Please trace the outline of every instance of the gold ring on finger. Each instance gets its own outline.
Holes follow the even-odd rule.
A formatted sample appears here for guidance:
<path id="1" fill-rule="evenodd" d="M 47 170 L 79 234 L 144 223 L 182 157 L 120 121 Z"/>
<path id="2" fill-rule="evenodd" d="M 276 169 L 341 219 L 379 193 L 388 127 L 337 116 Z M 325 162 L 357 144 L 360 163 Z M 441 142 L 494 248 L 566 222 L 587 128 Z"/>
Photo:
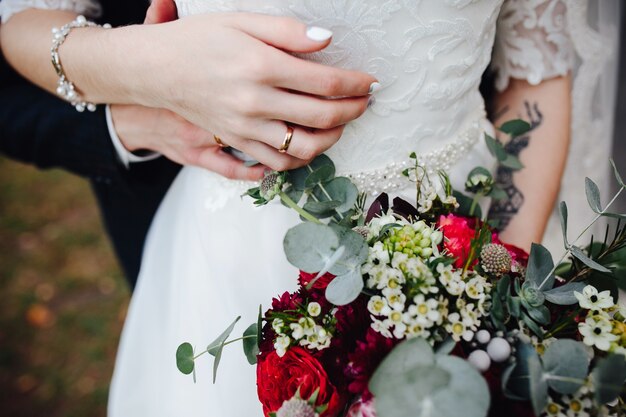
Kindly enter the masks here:
<path id="1" fill-rule="evenodd" d="M 286 153 L 288 150 L 292 140 L 294 132 L 294 130 L 291 126 L 287 126 L 287 132 L 286 132 L 284 140 L 282 144 L 278 150 L 281 153 Z"/>

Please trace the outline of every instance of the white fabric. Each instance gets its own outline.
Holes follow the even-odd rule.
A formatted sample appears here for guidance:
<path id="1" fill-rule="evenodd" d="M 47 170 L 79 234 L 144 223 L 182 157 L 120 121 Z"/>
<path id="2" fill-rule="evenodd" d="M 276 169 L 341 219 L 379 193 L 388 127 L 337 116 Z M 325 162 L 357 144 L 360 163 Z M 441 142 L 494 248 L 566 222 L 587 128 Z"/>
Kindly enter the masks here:
<path id="1" fill-rule="evenodd" d="M 13 15 L 29 8 L 48 9 L 63 10 L 72 11 L 90 17 L 98 17 L 101 12 L 101 8 L 97 0 L 2 0 L 0 3 L 0 12 L 1 22 L 4 23 Z"/>
<path id="2" fill-rule="evenodd" d="M 130 163 L 138 163 L 150 161 L 159 158 L 161 154 L 154 152 L 148 154 L 144 156 L 139 156 L 134 154 L 127 150 L 120 139 L 115 127 L 112 116 L 110 105 L 105 106 L 105 112 L 108 131 L 117 154 L 120 161 L 127 169 L 130 168 Z"/>
<path id="3" fill-rule="evenodd" d="M 199 351 L 240 314 L 243 318 L 236 335 L 255 319 L 259 303 L 267 308 L 272 296 L 295 288 L 297 271 L 284 260 L 281 241 L 287 229 L 298 221 L 296 216 L 278 203 L 255 209 L 250 200 L 239 198 L 246 184 L 223 179 L 216 175 L 196 168 L 185 168 L 172 186 L 157 214 L 146 244 L 143 265 L 124 329 L 110 395 L 109 416 L 116 417 L 143 415 L 156 416 L 237 416 L 260 417 L 262 413 L 255 396 L 255 370 L 247 364 L 239 346 L 229 346 L 221 362 L 217 385 L 211 385 L 211 360 L 203 358 L 198 361 L 198 384 L 177 372 L 174 361 L 176 346 L 187 340 Z M 347 128 L 341 141 L 328 153 L 336 163 L 339 174 L 368 171 L 404 161 L 410 152 L 427 153 L 453 142 L 476 118 L 486 131 L 491 129 L 482 112 L 483 103 L 477 87 L 490 60 L 502 0 L 178 0 L 177 5 L 180 16 L 208 12 L 248 11 L 293 16 L 309 24 L 329 28 L 335 33 L 329 49 L 308 58 L 332 65 L 371 72 L 381 81 L 383 88 L 376 94 L 377 101 L 364 116 Z M 477 165 L 491 166 L 493 162 L 481 141 L 451 168 L 452 181 L 459 189 L 469 170 Z M 413 188 L 407 187 L 398 194 L 409 199 L 415 198 Z M 535 3 L 524 1 L 530 8 Z"/>

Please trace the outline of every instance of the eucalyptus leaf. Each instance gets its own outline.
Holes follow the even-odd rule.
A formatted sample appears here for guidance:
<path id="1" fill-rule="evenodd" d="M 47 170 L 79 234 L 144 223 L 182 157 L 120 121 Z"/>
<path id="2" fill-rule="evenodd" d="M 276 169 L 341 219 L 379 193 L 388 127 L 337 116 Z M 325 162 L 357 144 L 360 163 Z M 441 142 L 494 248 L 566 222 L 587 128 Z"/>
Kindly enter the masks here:
<path id="1" fill-rule="evenodd" d="M 547 248 L 539 244 L 533 243 L 532 245 L 526 273 L 526 281 L 535 288 L 543 290 L 550 290 L 554 285 L 555 276 L 551 272 L 554 266 L 554 263 L 551 255 Z"/>
<path id="2" fill-rule="evenodd" d="M 548 385 L 547 381 L 544 377 L 544 372 L 539 358 L 536 354 L 528 358 L 528 366 L 530 382 L 530 386 L 531 402 L 536 416 L 540 416 L 547 405 L 548 401 Z"/>
<path id="3" fill-rule="evenodd" d="M 520 119 L 517 119 L 506 122 L 501 126 L 500 126 L 499 130 L 514 137 L 520 136 L 530 131 L 532 127 L 529 123 Z"/>
<path id="4" fill-rule="evenodd" d="M 357 188 L 347 177 L 337 177 L 326 183 L 321 186 L 316 187 L 313 192 L 317 199 L 321 201 L 339 201 L 343 203 L 335 209 L 339 212 L 343 213 L 353 208 L 357 201 L 359 192 Z"/>
<path id="5" fill-rule="evenodd" d="M 213 365 L 213 383 L 217 382 L 216 381 L 218 368 L 220 363 L 224 346 L 226 341 L 234 329 L 234 328 L 237 323 L 241 318 L 241 315 L 235 319 L 223 333 L 213 342 L 207 348 L 207 352 L 215 357 Z"/>
<path id="6" fill-rule="evenodd" d="M 339 246 L 339 238 L 331 227 L 324 225 L 316 224 L 309 222 L 304 222 L 290 229 L 285 236 L 283 244 L 285 253 L 287 258 L 290 263 L 304 272 L 315 273 L 323 269 L 326 264 L 327 260 L 331 258 Z"/>
<path id="7" fill-rule="evenodd" d="M 542 305 L 542 306 L 527 308 L 527 312 L 530 317 L 535 321 L 540 324 L 544 325 L 548 325 L 550 322 L 550 312 L 548 308 Z"/>
<path id="8" fill-rule="evenodd" d="M 626 185 L 621 177 L 613 159 L 610 159 L 611 166 L 612 166 L 617 183 L 623 188 L 626 188 Z"/>
<path id="9" fill-rule="evenodd" d="M 326 217 L 330 217 L 335 214 L 335 210 L 342 205 L 342 202 L 333 200 L 331 201 L 316 201 L 308 200 L 303 207 L 304 210 L 316 216 L 323 216 L 322 218 Z"/>
<path id="10" fill-rule="evenodd" d="M 626 379 L 626 362 L 621 354 L 612 354 L 600 360 L 591 373 L 591 380 L 594 388 L 595 396 L 595 400 L 598 405 L 602 405 L 610 402 L 616 399 L 622 390 Z"/>
<path id="11" fill-rule="evenodd" d="M 559 205 L 559 209 L 560 221 L 563 238 L 565 248 L 567 248 L 569 244 L 568 241 L 567 235 L 568 217 L 568 210 L 567 205 L 563 200 Z"/>
<path id="12" fill-rule="evenodd" d="M 531 399 L 529 368 L 529 361 L 531 357 L 537 357 L 538 361 L 538 355 L 533 345 L 529 343 L 518 341 L 515 351 L 515 366 L 509 375 L 508 382 L 506 385 L 506 391 L 511 393 L 516 399 L 529 400 Z"/>
<path id="13" fill-rule="evenodd" d="M 600 213 L 602 210 L 600 198 L 600 192 L 598 187 L 596 183 L 591 180 L 590 178 L 586 177 L 585 180 L 585 190 L 588 203 L 592 210 L 596 213 Z"/>
<path id="14" fill-rule="evenodd" d="M 577 341 L 566 339 L 558 339 L 550 344 L 546 350 L 542 358 L 544 373 L 544 377 L 547 381 L 550 388 L 559 393 L 569 395 L 576 393 L 584 383 L 588 374 L 590 360 L 585 345 Z"/>
<path id="15" fill-rule="evenodd" d="M 436 349 L 436 354 L 439 355 L 448 355 L 453 351 L 457 344 L 457 342 L 451 337 L 447 337 Z"/>
<path id="16" fill-rule="evenodd" d="M 581 282 L 571 282 L 564 285 L 554 288 L 543 293 L 547 301 L 557 305 L 573 305 L 579 303 L 573 292 L 582 292 L 582 289 L 587 285 Z"/>
<path id="17" fill-rule="evenodd" d="M 376 397 L 376 414 L 380 417 L 457 417 L 461 414 L 465 417 L 486 417 L 490 401 L 489 389 L 483 377 L 466 361 L 457 357 L 445 355 L 435 355 L 427 342 L 420 338 L 416 338 L 401 343 L 385 358 L 370 380 L 369 388 Z"/>
<path id="18" fill-rule="evenodd" d="M 242 342 L 244 353 L 250 365 L 255 365 L 257 362 L 257 357 L 260 351 L 259 350 L 258 342 L 259 336 L 257 323 L 255 322 L 250 325 L 244 332 Z"/>
<path id="19" fill-rule="evenodd" d="M 524 312 L 521 316 L 522 322 L 536 335 L 540 337 L 543 337 L 544 333 L 540 326 L 531 318 L 526 314 Z"/>
<path id="20" fill-rule="evenodd" d="M 493 186 L 491 191 L 489 192 L 488 197 L 489 197 L 495 200 L 504 200 L 508 198 L 508 194 L 502 188 L 495 186 Z"/>
<path id="21" fill-rule="evenodd" d="M 507 298 L 507 302 L 508 300 L 507 306 L 512 316 L 516 317 L 520 317 L 521 313 L 521 301 L 520 297 L 516 297 L 512 296 Z"/>
<path id="22" fill-rule="evenodd" d="M 507 159 L 507 153 L 504 147 L 501 142 L 489 135 L 485 133 L 485 141 L 489 151 L 497 160 L 501 162 Z"/>
<path id="23" fill-rule="evenodd" d="M 176 362 L 178 370 L 182 373 L 186 375 L 191 374 L 194 370 L 195 366 L 194 359 L 194 351 L 192 345 L 186 342 L 179 346 L 176 352 Z"/>
<path id="24" fill-rule="evenodd" d="M 350 229 L 343 227 L 332 226 L 339 239 L 339 244 L 346 249 L 343 254 L 337 262 L 327 270 L 334 275 L 342 275 L 351 272 L 360 272 L 362 264 L 367 260 L 368 252 L 368 246 L 362 235 Z"/>
<path id="25" fill-rule="evenodd" d="M 359 295 L 363 289 L 364 285 L 363 279 L 360 271 L 351 271 L 346 274 L 338 276 L 332 280 L 328 286 L 327 286 L 325 294 L 328 301 L 335 305 L 340 306 L 346 305 L 354 301 Z"/>
<path id="26" fill-rule="evenodd" d="M 322 165 L 309 174 L 305 181 L 305 189 L 311 189 L 320 184 L 325 183 L 329 181 L 333 178 L 335 174 L 335 170 L 334 166 L 330 165 Z"/>
<path id="27" fill-rule="evenodd" d="M 459 206 L 457 210 L 458 214 L 466 216 L 472 215 L 478 218 L 482 218 L 482 209 L 478 203 L 474 208 L 474 214 L 470 213 L 471 207 L 472 207 L 473 199 L 470 197 L 458 191 L 454 190 L 453 195 L 456 199 Z"/>
<path id="28" fill-rule="evenodd" d="M 305 183 L 310 174 L 323 166 L 328 166 L 332 167 L 333 173 L 333 177 L 335 168 L 333 161 L 329 157 L 324 154 L 318 156 L 308 165 L 294 170 L 288 171 L 288 182 L 291 183 L 294 188 L 301 191 L 305 189 Z"/>
<path id="29" fill-rule="evenodd" d="M 576 246 L 572 246 L 570 249 L 571 254 L 576 258 L 582 262 L 589 267 L 597 271 L 607 273 L 611 273 L 611 270 L 598 263 L 587 256 L 580 248 Z"/>
<path id="30" fill-rule="evenodd" d="M 524 166 L 520 160 L 517 156 L 508 153 L 505 159 L 500 161 L 500 164 L 505 167 L 515 171 L 518 171 L 524 168 Z"/>
<path id="31" fill-rule="evenodd" d="M 603 215 L 601 216 L 605 217 L 618 219 L 622 220 L 626 220 L 626 214 L 612 213 L 606 212 L 601 214 Z"/>

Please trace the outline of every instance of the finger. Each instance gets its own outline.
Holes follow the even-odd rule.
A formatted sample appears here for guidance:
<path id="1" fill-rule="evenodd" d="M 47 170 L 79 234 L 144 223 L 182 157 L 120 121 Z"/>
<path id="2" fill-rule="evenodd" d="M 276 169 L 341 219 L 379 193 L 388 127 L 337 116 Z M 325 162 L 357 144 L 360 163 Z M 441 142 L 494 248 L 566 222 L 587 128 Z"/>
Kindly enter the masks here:
<path id="1" fill-rule="evenodd" d="M 266 167 L 259 165 L 252 167 L 247 167 L 244 162 L 223 151 L 221 148 L 214 146 L 205 148 L 198 153 L 197 158 L 194 165 L 200 166 L 230 179 L 253 181 L 259 180 L 263 178 Z"/>
<path id="2" fill-rule="evenodd" d="M 173 0 L 152 0 L 151 4 L 147 11 L 146 17 L 144 23 L 147 24 L 155 24 L 167 22 L 171 21 L 176 20 L 177 16 L 177 10 L 176 5 Z"/>
<path id="3" fill-rule="evenodd" d="M 279 153 L 277 149 L 265 143 L 255 140 L 241 140 L 237 141 L 231 139 L 230 142 L 237 145 L 233 145 L 234 147 L 250 156 L 254 157 L 258 161 L 265 166 L 277 171 L 285 171 L 301 167 L 307 164 L 311 160 L 301 160 L 285 153 Z"/>
<path id="4" fill-rule="evenodd" d="M 293 126 L 294 131 L 292 136 L 291 141 L 286 153 L 300 160 L 309 161 L 330 148 L 339 140 L 344 130 L 344 126 L 339 126 L 331 129 L 323 130 L 316 130 L 312 131 L 299 126 Z M 260 121 L 254 130 L 246 133 L 246 137 L 265 143 L 275 150 L 280 149 L 285 141 L 288 129 L 284 122 L 272 120 L 274 121 Z"/>
<path id="5" fill-rule="evenodd" d="M 337 68 L 301 59 L 275 50 L 276 53 L 272 56 L 277 68 L 282 69 L 275 72 L 272 81 L 274 86 L 319 96 L 328 97 L 355 97 L 364 96 L 376 92 L 381 86 L 373 76 L 363 72 Z"/>
<path id="6" fill-rule="evenodd" d="M 307 26 L 301 22 L 293 18 L 249 13 L 239 13 L 230 15 L 229 20 L 229 25 L 267 44 L 286 51 L 303 53 L 319 51 L 323 49 L 329 44 L 332 37 L 332 31 L 321 27 L 313 26 Z"/>
<path id="7" fill-rule="evenodd" d="M 275 89 L 267 98 L 265 106 L 260 114 L 262 117 L 280 120 L 307 127 L 328 130 L 346 124 L 360 117 L 367 109 L 369 97 L 333 99 L 327 99 L 306 95 L 296 94 Z"/>

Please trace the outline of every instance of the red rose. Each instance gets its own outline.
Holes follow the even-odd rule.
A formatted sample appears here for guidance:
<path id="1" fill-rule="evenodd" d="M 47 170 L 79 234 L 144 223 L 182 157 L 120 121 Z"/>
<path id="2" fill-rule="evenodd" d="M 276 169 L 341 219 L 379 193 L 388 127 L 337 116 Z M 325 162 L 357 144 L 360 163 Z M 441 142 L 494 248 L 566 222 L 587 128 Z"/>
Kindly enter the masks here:
<path id="1" fill-rule="evenodd" d="M 320 417 L 335 417 L 344 407 L 344 402 L 334 385 L 330 381 L 326 372 L 319 361 L 306 350 L 299 347 L 291 347 L 282 358 L 274 351 L 260 358 L 257 367 L 257 391 L 266 417 L 271 413 L 279 410 L 284 401 L 291 399 L 299 389 L 301 398 L 308 399 L 318 388 L 320 392 L 315 406 L 328 405 L 327 409 Z"/>
<path id="2" fill-rule="evenodd" d="M 463 267 L 469 255 L 471 247 L 471 241 L 476 235 L 472 219 L 457 216 L 453 214 L 440 216 L 437 226 L 443 232 L 444 238 L 444 247 L 452 257 L 457 258 L 454 265 L 457 269 Z"/>
<path id="3" fill-rule="evenodd" d="M 321 290 L 325 290 L 326 288 L 335 277 L 335 276 L 329 273 L 326 273 L 314 282 L 311 289 Z M 317 275 L 317 273 L 312 273 L 312 274 L 304 272 L 305 271 L 300 271 L 299 282 L 302 287 L 306 288 L 309 284 Z"/>

